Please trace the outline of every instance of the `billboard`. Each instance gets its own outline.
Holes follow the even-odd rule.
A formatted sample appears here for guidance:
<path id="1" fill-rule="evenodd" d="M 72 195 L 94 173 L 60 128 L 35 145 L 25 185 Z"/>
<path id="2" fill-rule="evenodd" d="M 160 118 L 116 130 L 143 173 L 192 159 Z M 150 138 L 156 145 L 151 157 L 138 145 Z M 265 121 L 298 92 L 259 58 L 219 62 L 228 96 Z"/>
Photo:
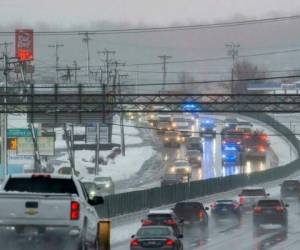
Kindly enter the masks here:
<path id="1" fill-rule="evenodd" d="M 15 44 L 16 48 L 15 49 L 16 53 L 16 57 L 21 61 L 23 62 L 26 61 L 32 61 L 34 57 L 34 35 L 33 30 L 29 29 L 24 29 L 20 30 L 16 30 L 15 33 Z"/>
<path id="2" fill-rule="evenodd" d="M 55 152 L 55 142 L 54 137 L 37 137 L 38 145 L 39 152 L 41 156 L 54 156 Z M 17 138 L 17 155 L 26 156 L 30 156 L 34 155 L 34 147 L 33 143 L 32 138 L 28 137 L 21 137 Z"/>

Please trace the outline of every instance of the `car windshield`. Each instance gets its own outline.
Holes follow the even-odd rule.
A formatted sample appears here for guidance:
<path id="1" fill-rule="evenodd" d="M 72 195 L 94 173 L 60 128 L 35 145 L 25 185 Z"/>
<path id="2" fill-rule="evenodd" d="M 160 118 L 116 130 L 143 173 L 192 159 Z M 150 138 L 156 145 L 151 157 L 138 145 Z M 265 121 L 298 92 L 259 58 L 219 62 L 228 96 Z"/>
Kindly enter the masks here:
<path id="1" fill-rule="evenodd" d="M 61 179 L 42 177 L 36 177 L 32 178 L 10 178 L 5 186 L 4 190 L 7 191 L 20 192 L 43 193 L 67 194 L 78 194 L 76 187 L 73 180 L 71 179 Z"/>
<path id="2" fill-rule="evenodd" d="M 106 182 L 111 181 L 111 178 L 109 177 L 96 177 L 93 179 L 97 182 Z"/>
<path id="3" fill-rule="evenodd" d="M 176 122 L 186 122 L 186 119 L 184 118 L 174 118 L 173 121 Z"/>
<path id="4" fill-rule="evenodd" d="M 169 214 L 149 214 L 148 217 L 149 220 L 158 221 L 164 221 L 172 218 L 173 217 Z"/>
<path id="5" fill-rule="evenodd" d="M 264 189 L 244 189 L 241 194 L 243 196 L 265 196 L 265 194 L 266 194 Z"/>
<path id="6" fill-rule="evenodd" d="M 186 162 L 175 162 L 175 166 L 179 167 L 183 167 L 188 166 L 188 163 Z"/>
<path id="7" fill-rule="evenodd" d="M 189 150 L 191 151 L 187 151 L 187 155 L 192 156 L 196 156 L 201 154 L 201 152 L 197 150 Z"/>
<path id="8" fill-rule="evenodd" d="M 159 122 L 170 122 L 171 121 L 171 117 L 159 117 Z"/>
<path id="9" fill-rule="evenodd" d="M 287 181 L 283 182 L 283 186 L 300 186 L 300 185 L 299 181 L 295 180 L 296 181 L 291 180 L 289 181 Z"/>
<path id="10" fill-rule="evenodd" d="M 153 237 L 158 236 L 160 237 L 167 236 L 171 235 L 171 232 L 169 228 L 160 227 L 154 228 L 146 228 L 146 227 L 141 229 L 137 232 L 137 236 L 142 237 Z"/>
<path id="11" fill-rule="evenodd" d="M 259 201 L 257 205 L 263 207 L 274 207 L 281 206 L 281 204 L 279 200 L 263 200 Z"/>
<path id="12" fill-rule="evenodd" d="M 195 209 L 199 210 L 201 209 L 203 210 L 204 208 L 202 203 L 196 202 L 181 202 L 183 203 L 178 203 L 175 205 L 175 209 Z"/>

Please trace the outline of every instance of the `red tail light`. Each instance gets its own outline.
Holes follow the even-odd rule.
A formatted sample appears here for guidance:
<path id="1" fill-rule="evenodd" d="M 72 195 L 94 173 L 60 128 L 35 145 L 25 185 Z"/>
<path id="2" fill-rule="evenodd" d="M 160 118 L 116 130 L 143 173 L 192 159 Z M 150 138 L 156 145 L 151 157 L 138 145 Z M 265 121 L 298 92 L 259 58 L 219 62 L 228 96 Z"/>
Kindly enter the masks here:
<path id="1" fill-rule="evenodd" d="M 79 220 L 80 216 L 80 204 L 78 202 L 74 201 L 72 201 L 71 204 L 71 209 L 70 216 L 71 220 Z"/>
<path id="2" fill-rule="evenodd" d="M 240 204 L 235 204 L 234 207 L 234 209 L 239 209 L 240 208 Z"/>
<path id="3" fill-rule="evenodd" d="M 257 213 L 261 213 L 263 209 L 262 208 L 262 207 L 257 206 L 254 208 L 254 212 Z"/>
<path id="4" fill-rule="evenodd" d="M 178 223 L 174 220 L 170 219 L 168 220 L 167 221 L 166 219 L 165 224 L 170 225 L 175 225 Z"/>
<path id="5" fill-rule="evenodd" d="M 165 245 L 168 246 L 173 246 L 175 243 L 175 241 L 171 239 L 167 239 Z"/>
<path id="6" fill-rule="evenodd" d="M 244 196 L 240 196 L 240 204 L 244 204 L 245 202 L 245 197 Z"/>
<path id="7" fill-rule="evenodd" d="M 204 211 L 200 211 L 199 214 L 199 218 L 202 219 L 205 217 L 205 212 Z"/>
<path id="8" fill-rule="evenodd" d="M 151 225 L 153 222 L 150 220 L 142 220 L 142 224 L 145 225 Z"/>
<path id="9" fill-rule="evenodd" d="M 135 239 L 131 241 L 131 246 L 134 247 L 139 246 L 139 241 L 136 239 Z"/>
<path id="10" fill-rule="evenodd" d="M 280 206 L 277 206 L 276 209 L 277 212 L 283 212 L 284 211 L 284 207 Z"/>
<path id="11" fill-rule="evenodd" d="M 259 152 L 263 152 L 262 153 L 266 152 L 266 148 L 263 146 L 259 146 L 258 148 Z"/>
<path id="12" fill-rule="evenodd" d="M 261 134 L 260 139 L 264 141 L 267 141 L 268 139 L 268 135 L 266 134 Z"/>

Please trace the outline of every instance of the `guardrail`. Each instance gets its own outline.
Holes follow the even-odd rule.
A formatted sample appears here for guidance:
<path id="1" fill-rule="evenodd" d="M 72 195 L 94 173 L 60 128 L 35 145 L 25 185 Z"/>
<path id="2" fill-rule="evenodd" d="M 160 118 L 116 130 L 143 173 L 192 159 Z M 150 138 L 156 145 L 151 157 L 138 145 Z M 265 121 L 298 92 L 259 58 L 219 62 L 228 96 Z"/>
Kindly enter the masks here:
<path id="1" fill-rule="evenodd" d="M 253 185 L 286 177 L 299 170 L 300 164 L 300 160 L 298 157 L 297 159 L 283 166 L 249 174 L 242 174 L 215 178 L 197 181 L 193 181 L 189 183 L 180 184 L 149 189 L 112 195 L 104 198 L 105 202 L 104 205 L 97 207 L 97 211 L 100 216 L 108 218 L 152 208 L 170 204 L 185 200 L 191 199 L 226 191 L 244 186 Z M 268 115 L 264 114 L 247 114 L 245 115 L 266 123 L 284 136 L 290 141 L 297 151 L 298 155 L 300 155 L 299 141 L 289 128 L 286 127 Z"/>

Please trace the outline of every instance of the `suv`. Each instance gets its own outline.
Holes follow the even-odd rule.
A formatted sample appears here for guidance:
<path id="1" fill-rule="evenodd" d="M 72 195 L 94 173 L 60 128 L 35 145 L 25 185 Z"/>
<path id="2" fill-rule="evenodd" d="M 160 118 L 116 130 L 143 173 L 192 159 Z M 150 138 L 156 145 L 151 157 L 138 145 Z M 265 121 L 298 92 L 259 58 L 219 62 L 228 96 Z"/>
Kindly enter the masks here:
<path id="1" fill-rule="evenodd" d="M 242 206 L 243 209 L 251 208 L 256 204 L 258 200 L 265 199 L 269 196 L 268 192 L 267 194 L 264 188 L 260 187 L 247 187 L 249 188 L 244 188 L 240 194 L 239 195 L 239 202 Z"/>
<path id="2" fill-rule="evenodd" d="M 297 180 L 285 180 L 281 185 L 281 191 L 280 189 L 281 197 L 282 199 L 288 197 L 295 197 L 299 198 L 300 196 L 300 182 Z"/>
<path id="3" fill-rule="evenodd" d="M 254 205 L 253 218 L 253 222 L 256 229 L 258 229 L 259 226 L 263 224 L 280 224 L 285 227 L 287 226 L 288 222 L 288 212 L 286 208 L 289 206 L 282 201 L 283 200 L 271 199 L 262 199 L 264 200 L 259 200 L 255 206 Z"/>
<path id="4" fill-rule="evenodd" d="M 203 227 L 207 227 L 208 225 L 208 215 L 206 211 L 210 209 L 208 207 L 204 207 L 202 203 L 198 202 L 180 202 L 175 205 L 175 206 L 173 210 L 177 217 L 183 220 L 184 225 L 198 225 Z"/>
<path id="5" fill-rule="evenodd" d="M 148 214 L 147 213 L 147 218 L 142 220 L 142 226 L 153 226 L 155 225 L 168 226 L 172 227 L 174 231 L 177 235 L 180 235 L 182 231 L 180 228 L 182 223 L 175 214 L 172 210 L 150 210 Z"/>

